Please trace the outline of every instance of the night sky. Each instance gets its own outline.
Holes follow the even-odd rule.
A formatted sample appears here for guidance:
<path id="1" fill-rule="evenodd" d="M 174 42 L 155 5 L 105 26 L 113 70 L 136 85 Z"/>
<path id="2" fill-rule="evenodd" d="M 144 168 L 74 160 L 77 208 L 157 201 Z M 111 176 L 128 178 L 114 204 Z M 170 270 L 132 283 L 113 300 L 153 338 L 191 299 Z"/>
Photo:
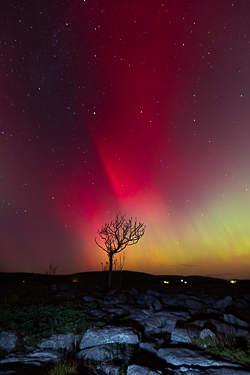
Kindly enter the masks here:
<path id="1" fill-rule="evenodd" d="M 250 278 L 250 0 L 244 0 L 187 0 L 183 1 L 133 0 L 120 1 L 110 0 L 3 0 L 1 4 L 0 29 L 0 271 L 45 273 L 51 263 L 58 267 L 57 274 L 68 274 L 87 271 L 99 271 L 108 259 L 106 253 L 95 244 L 94 237 L 99 240 L 97 232 L 105 222 L 114 219 L 116 212 L 125 213 L 147 224 L 145 235 L 137 244 L 127 249 L 124 269 L 155 274 L 204 275 L 226 278 Z"/>

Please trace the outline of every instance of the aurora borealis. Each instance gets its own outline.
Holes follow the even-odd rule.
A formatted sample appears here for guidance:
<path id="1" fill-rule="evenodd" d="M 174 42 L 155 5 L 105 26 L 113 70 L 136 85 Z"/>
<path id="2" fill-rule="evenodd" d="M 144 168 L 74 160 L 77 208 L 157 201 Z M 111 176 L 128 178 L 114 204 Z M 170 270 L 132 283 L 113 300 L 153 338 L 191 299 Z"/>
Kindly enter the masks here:
<path id="1" fill-rule="evenodd" d="M 58 273 L 63 274 L 102 270 L 101 264 L 108 260 L 106 254 L 97 247 L 94 240 L 97 230 L 107 221 L 112 220 L 119 211 L 147 223 L 145 235 L 137 244 L 126 251 L 125 269 L 155 274 L 202 275 L 230 278 L 250 279 L 250 44 L 250 1 L 199 1 L 129 0 L 122 2 L 111 0 L 56 0 L 32 1 L 4 0 L 0 17 L 0 190 L 1 195 L 0 218 L 0 272 L 32 272 L 45 273 L 51 263 L 58 266 Z"/>

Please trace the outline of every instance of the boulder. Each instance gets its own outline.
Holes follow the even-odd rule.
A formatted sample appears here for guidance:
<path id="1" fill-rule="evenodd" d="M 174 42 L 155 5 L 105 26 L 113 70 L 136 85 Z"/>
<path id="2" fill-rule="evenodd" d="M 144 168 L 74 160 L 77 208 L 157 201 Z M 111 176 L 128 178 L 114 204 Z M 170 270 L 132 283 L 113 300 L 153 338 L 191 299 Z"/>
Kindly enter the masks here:
<path id="1" fill-rule="evenodd" d="M 240 310 L 244 310 L 249 309 L 249 303 L 245 301 L 246 300 L 239 298 L 241 299 L 237 299 L 233 302 L 233 306 L 237 308 L 236 309 Z"/>
<path id="2" fill-rule="evenodd" d="M 159 300 L 155 297 L 151 295 L 146 295 L 144 300 L 146 304 L 148 307 L 153 309 L 157 311 L 161 310 L 162 309 L 162 305 Z"/>
<path id="3" fill-rule="evenodd" d="M 179 306 L 179 303 L 177 298 L 173 298 L 169 296 L 166 296 L 161 298 L 163 305 L 172 306 L 172 307 L 177 306 Z"/>
<path id="4" fill-rule="evenodd" d="M 175 327 L 177 321 L 180 321 L 185 322 L 189 317 L 190 319 L 190 314 L 183 312 L 178 312 L 174 313 L 163 311 L 159 312 L 158 312 L 151 314 L 151 315 L 146 322 L 144 329 L 145 334 L 152 333 L 152 332 L 156 333 L 165 332 L 171 333 Z"/>
<path id="5" fill-rule="evenodd" d="M 56 350 L 65 349 L 70 352 L 73 351 L 74 347 L 76 346 L 77 342 L 79 342 L 81 338 L 81 335 L 76 335 L 73 333 L 69 333 L 65 334 L 55 334 L 49 338 L 43 338 L 41 344 L 36 345 L 41 349 L 52 349 Z"/>
<path id="6" fill-rule="evenodd" d="M 102 363 L 101 365 L 97 365 L 96 368 L 98 370 L 102 373 L 100 374 L 111 375 L 109 374 L 116 375 L 120 375 L 124 374 L 122 367 L 123 366 L 118 366 L 114 364 Z"/>
<path id="7" fill-rule="evenodd" d="M 187 299 L 185 303 L 187 307 L 193 309 L 197 310 L 202 309 L 206 306 L 204 303 L 197 300 L 193 298 L 188 298 L 190 299 Z"/>
<path id="8" fill-rule="evenodd" d="M 84 335 L 81 340 L 79 348 L 82 349 L 98 346 L 105 344 L 116 343 L 139 344 L 140 341 L 138 337 L 138 332 L 134 331 L 131 327 L 117 327 L 108 325 L 101 327 L 95 327 L 88 330 Z"/>
<path id="9" fill-rule="evenodd" d="M 119 296 L 115 298 L 113 302 L 115 306 L 116 305 L 122 304 L 126 303 L 127 299 L 126 295 L 123 293 L 119 295 L 117 295 Z"/>
<path id="10" fill-rule="evenodd" d="M 202 295 L 200 299 L 203 303 L 205 303 L 206 306 L 213 306 L 213 305 L 215 302 L 215 298 L 209 295 L 205 294 L 206 295 Z"/>
<path id="11" fill-rule="evenodd" d="M 149 289 L 148 289 L 146 293 L 147 295 L 151 295 L 156 297 L 160 297 L 163 295 L 157 291 Z"/>
<path id="12" fill-rule="evenodd" d="M 228 296 L 222 299 L 217 300 L 213 305 L 213 307 L 216 309 L 220 309 L 218 310 L 224 311 L 226 307 L 233 304 L 233 300 L 231 296 Z"/>
<path id="13" fill-rule="evenodd" d="M 195 341 L 199 338 L 199 332 L 197 329 L 191 328 L 190 329 L 184 328 L 174 328 L 172 332 L 171 333 L 171 341 L 182 343 L 191 343 Z"/>
<path id="14" fill-rule="evenodd" d="M 151 316 L 153 312 L 154 311 L 150 309 L 146 310 L 147 309 L 134 308 L 128 307 L 129 315 L 129 317 L 130 319 L 139 323 L 142 325 L 144 325 L 150 316 Z"/>
<path id="15" fill-rule="evenodd" d="M 239 319 L 233 315 L 231 314 L 224 314 L 224 321 L 230 324 L 236 325 L 237 326 L 249 328 L 249 323 Z"/>
<path id="16" fill-rule="evenodd" d="M 0 349 L 4 350 L 5 351 L 9 352 L 14 349 L 16 345 L 17 337 L 16 333 L 12 331 L 4 331 L 0 333 Z"/>
<path id="17" fill-rule="evenodd" d="M 114 355 L 110 347 L 102 346 L 94 346 L 90 348 L 86 348 L 77 353 L 77 358 L 82 359 L 84 359 L 86 361 L 100 362 L 105 362 L 112 361 L 114 357 Z"/>
<path id="18" fill-rule="evenodd" d="M 200 347 L 207 348 L 209 346 L 213 346 L 217 344 L 218 343 L 218 339 L 217 337 L 210 329 L 206 328 L 202 330 L 199 336 L 199 338 L 204 342 L 200 342 Z"/>
<path id="19" fill-rule="evenodd" d="M 84 349 L 77 353 L 77 358 L 97 363 L 114 363 L 118 361 L 122 362 L 124 365 L 128 365 L 134 355 L 138 349 L 136 345 L 132 345 L 125 343 L 122 345 L 116 344 L 108 344 Z"/>

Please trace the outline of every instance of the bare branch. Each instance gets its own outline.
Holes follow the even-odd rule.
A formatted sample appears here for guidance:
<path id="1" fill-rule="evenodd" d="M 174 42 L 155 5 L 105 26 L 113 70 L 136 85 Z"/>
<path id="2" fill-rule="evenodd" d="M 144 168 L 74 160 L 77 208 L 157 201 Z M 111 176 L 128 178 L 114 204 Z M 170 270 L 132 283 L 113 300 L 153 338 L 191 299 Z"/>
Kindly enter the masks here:
<path id="1" fill-rule="evenodd" d="M 107 250 L 100 245 L 99 244 L 96 239 L 95 237 L 95 241 L 98 246 L 103 250 L 106 252 L 109 252 Z"/>

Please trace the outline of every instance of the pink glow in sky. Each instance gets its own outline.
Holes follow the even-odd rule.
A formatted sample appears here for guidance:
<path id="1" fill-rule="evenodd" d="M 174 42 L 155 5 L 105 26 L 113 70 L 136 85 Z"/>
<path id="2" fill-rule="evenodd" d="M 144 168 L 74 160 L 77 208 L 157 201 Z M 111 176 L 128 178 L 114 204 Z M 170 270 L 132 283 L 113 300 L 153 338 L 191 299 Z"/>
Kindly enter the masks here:
<path id="1" fill-rule="evenodd" d="M 128 1 L 119 3 L 112 1 L 44 1 L 40 4 L 25 2 L 18 4 L 12 1 L 4 1 L 0 26 L 1 43 L 0 142 L 1 161 L 0 178 L 1 193 L 0 228 L 1 242 L 0 271 L 45 273 L 51 263 L 58 265 L 58 273 L 67 274 L 101 269 L 101 264 L 107 261 L 106 253 L 96 246 L 94 239 L 98 229 L 119 211 L 148 224 L 145 234 L 138 244 L 127 249 L 125 269 L 156 274 L 209 275 L 225 278 L 249 278 L 250 268 L 250 153 L 249 149 L 250 129 L 249 125 L 250 73 L 249 67 L 250 25 L 249 21 L 250 3 L 243 0 L 233 3 L 224 0 L 201 3 L 197 1 Z"/>

